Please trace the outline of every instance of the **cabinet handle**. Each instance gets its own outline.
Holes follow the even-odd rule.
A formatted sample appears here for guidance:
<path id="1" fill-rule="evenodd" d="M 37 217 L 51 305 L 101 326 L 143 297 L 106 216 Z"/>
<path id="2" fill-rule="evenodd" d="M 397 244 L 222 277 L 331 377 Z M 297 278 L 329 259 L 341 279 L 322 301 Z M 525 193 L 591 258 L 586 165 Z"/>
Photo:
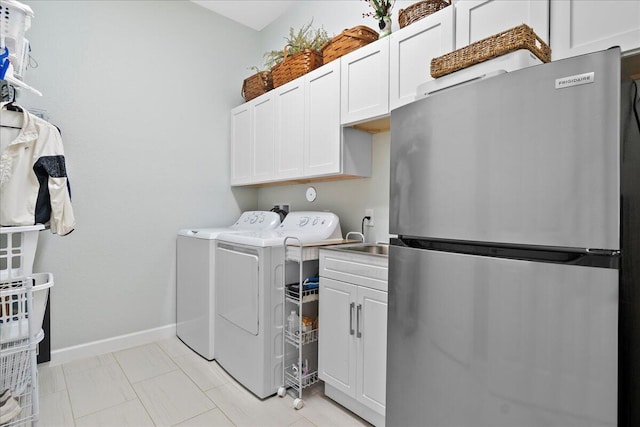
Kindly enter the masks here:
<path id="1" fill-rule="evenodd" d="M 350 335 L 354 335 L 353 322 L 353 316 L 355 305 L 356 304 L 352 302 L 350 305 L 350 314 L 349 327 L 349 331 Z"/>
<path id="2" fill-rule="evenodd" d="M 360 303 L 357 308 L 357 318 L 356 322 L 357 334 L 356 333 L 357 338 L 361 338 L 362 336 L 362 334 L 360 330 L 360 318 L 361 316 L 362 306 Z"/>

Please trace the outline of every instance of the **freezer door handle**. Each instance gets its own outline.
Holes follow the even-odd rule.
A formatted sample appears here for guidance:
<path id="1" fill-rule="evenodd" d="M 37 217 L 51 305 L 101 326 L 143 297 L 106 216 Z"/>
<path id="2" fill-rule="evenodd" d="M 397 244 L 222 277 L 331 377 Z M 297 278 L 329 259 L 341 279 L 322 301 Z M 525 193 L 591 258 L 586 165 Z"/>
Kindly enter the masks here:
<path id="1" fill-rule="evenodd" d="M 357 338 L 361 338 L 362 336 L 362 334 L 360 330 L 360 319 L 362 310 L 362 306 L 360 303 L 357 308 L 357 317 L 356 324 L 357 332 L 356 336 Z"/>
<path id="2" fill-rule="evenodd" d="M 352 302 L 350 305 L 350 314 L 349 327 L 349 331 L 350 335 L 354 335 L 353 322 L 353 316 L 355 305 L 356 304 Z"/>

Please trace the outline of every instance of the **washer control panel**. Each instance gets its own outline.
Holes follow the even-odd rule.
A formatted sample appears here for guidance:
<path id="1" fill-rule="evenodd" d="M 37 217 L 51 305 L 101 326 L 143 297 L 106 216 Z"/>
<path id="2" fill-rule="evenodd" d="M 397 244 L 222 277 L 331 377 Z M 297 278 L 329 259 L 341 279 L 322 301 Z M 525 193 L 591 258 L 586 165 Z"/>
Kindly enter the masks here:
<path id="1" fill-rule="evenodd" d="M 237 221 L 232 227 L 234 228 L 249 229 L 271 229 L 277 227 L 280 223 L 280 217 L 277 213 L 269 211 L 248 211 L 243 213 Z"/>
<path id="2" fill-rule="evenodd" d="M 295 236 L 304 237 L 305 241 L 321 240 L 337 238 L 341 238 L 341 233 L 338 216 L 330 212 L 303 212 L 290 212 L 278 228 L 278 234 L 284 236 Z"/>

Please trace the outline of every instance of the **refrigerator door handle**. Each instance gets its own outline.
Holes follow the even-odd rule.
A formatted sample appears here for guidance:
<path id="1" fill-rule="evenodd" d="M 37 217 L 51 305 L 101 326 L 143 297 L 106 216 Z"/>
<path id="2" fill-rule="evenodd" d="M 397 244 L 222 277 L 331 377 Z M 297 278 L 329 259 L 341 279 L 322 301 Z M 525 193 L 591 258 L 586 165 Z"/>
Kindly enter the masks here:
<path id="1" fill-rule="evenodd" d="M 357 309 L 357 315 L 356 324 L 357 332 L 356 336 L 357 338 L 361 338 L 362 336 L 362 334 L 360 330 L 360 320 L 362 309 L 362 305 L 360 304 L 358 304 Z"/>
<path id="2" fill-rule="evenodd" d="M 620 251 L 619 250 L 615 250 L 599 249 L 587 248 L 585 252 L 588 254 L 593 255 L 598 255 L 614 257 L 620 255 Z"/>
<path id="3" fill-rule="evenodd" d="M 356 304 L 352 302 L 350 305 L 350 310 L 349 331 L 350 335 L 354 335 L 353 322 L 353 316 L 355 305 Z"/>

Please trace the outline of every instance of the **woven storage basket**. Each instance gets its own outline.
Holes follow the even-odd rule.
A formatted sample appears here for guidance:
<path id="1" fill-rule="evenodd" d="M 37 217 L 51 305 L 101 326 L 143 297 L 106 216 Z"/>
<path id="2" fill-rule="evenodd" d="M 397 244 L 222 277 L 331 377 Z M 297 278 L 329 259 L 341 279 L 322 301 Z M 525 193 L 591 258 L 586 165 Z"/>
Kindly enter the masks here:
<path id="1" fill-rule="evenodd" d="M 280 63 L 276 65 L 271 69 L 274 87 L 278 87 L 287 83 L 321 66 L 322 64 L 322 53 L 318 51 L 310 49 L 306 49 L 290 56 L 287 55 L 287 48 L 285 48 L 284 55 L 284 60 Z"/>
<path id="2" fill-rule="evenodd" d="M 245 79 L 242 86 L 242 95 L 245 101 L 249 101 L 273 89 L 273 78 L 270 70 L 259 72 Z"/>
<path id="3" fill-rule="evenodd" d="M 378 33 L 374 30 L 365 26 L 357 26 L 350 29 L 347 29 L 338 35 L 334 37 L 322 47 L 323 63 L 326 64 L 338 58 L 370 43 L 378 39 L 379 37 Z"/>
<path id="4" fill-rule="evenodd" d="M 407 9 L 400 9 L 398 18 L 400 29 L 431 14 L 450 5 L 450 1 L 446 0 L 426 0 L 424 1 L 420 1 L 406 8 Z"/>
<path id="5" fill-rule="evenodd" d="M 437 78 L 502 55 L 521 49 L 527 49 L 537 56 L 543 62 L 550 62 L 551 58 L 551 50 L 547 44 L 535 34 L 533 30 L 528 26 L 524 24 L 473 43 L 465 47 L 436 58 L 432 59 L 431 64 L 431 76 Z"/>

